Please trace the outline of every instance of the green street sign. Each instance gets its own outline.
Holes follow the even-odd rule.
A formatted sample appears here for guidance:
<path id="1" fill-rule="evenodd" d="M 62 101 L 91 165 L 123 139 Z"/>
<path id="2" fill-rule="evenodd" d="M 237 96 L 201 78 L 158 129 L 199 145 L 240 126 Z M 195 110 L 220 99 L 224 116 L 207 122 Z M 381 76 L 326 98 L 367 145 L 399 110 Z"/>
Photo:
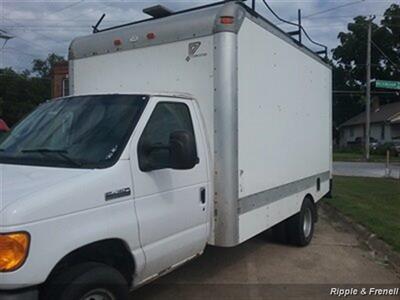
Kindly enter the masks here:
<path id="1" fill-rule="evenodd" d="M 400 90 L 400 82 L 398 81 L 391 81 L 377 80 L 376 83 L 376 88 L 391 89 L 393 89 Z"/>

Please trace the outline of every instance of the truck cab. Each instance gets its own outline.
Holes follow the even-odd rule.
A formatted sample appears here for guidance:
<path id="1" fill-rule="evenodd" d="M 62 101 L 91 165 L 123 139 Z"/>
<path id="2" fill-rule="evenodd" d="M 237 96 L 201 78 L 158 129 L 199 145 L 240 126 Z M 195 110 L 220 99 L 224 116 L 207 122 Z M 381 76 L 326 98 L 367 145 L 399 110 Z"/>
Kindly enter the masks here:
<path id="1" fill-rule="evenodd" d="M 187 95 L 168 94 L 116 95 L 89 95 L 56 99 L 41 105 L 16 127 L 0 145 L 0 164 L 2 179 L 2 193 L 0 227 L 0 239 L 6 240 L 7 247 L 0 248 L 1 290 L 35 287 L 21 292 L 28 299 L 35 299 L 43 282 L 59 283 L 62 288 L 46 291 L 46 297 L 53 300 L 62 297 L 58 292 L 74 297 L 68 294 L 68 285 L 60 283 L 65 276 L 59 277 L 68 265 L 68 271 L 89 257 L 93 265 L 87 270 L 112 268 L 124 276 L 115 276 L 127 286 L 140 285 L 162 272 L 166 272 L 203 252 L 210 235 L 210 180 L 209 151 L 203 130 L 202 118 L 195 99 Z M 11 299 L 15 292 L 2 295 L 2 299 Z"/>

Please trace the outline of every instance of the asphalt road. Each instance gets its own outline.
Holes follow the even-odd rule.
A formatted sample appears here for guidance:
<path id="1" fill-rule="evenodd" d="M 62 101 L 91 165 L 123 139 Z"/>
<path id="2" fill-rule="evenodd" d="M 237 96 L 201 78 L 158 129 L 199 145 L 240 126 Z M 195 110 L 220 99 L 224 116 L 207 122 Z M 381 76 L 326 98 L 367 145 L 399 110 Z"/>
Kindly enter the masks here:
<path id="1" fill-rule="evenodd" d="M 400 179 L 400 164 L 391 164 L 388 174 L 384 163 L 377 163 L 355 162 L 333 162 L 333 171 L 334 175 L 345 176 L 349 176 L 372 177 L 385 177 L 389 174 L 390 177 Z"/>
<path id="2" fill-rule="evenodd" d="M 331 288 L 346 285 L 350 287 L 368 284 L 376 287 L 382 284 L 390 284 L 400 288 L 400 278 L 393 269 L 374 259 L 352 231 L 339 223 L 330 220 L 325 214 L 320 212 L 320 220 L 317 225 L 314 240 L 308 247 L 299 248 L 273 242 L 264 235 L 256 237 L 237 247 L 228 249 L 212 247 L 207 248 L 204 255 L 188 264 L 151 284 L 143 287 L 132 293 L 131 299 L 175 299 L 276 299 L 338 299 L 329 295 Z M 383 299 L 400 299 L 397 297 L 387 297 Z M 377 299 L 374 297 L 363 297 L 362 299 Z"/>

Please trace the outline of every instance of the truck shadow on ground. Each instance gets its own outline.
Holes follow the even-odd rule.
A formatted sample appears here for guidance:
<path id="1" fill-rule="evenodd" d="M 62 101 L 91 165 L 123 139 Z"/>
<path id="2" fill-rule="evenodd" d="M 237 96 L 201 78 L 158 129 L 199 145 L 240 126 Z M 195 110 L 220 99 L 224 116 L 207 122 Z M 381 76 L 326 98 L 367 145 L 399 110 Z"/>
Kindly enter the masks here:
<path id="1" fill-rule="evenodd" d="M 134 291 L 130 295 L 130 299 L 214 299 L 248 299 L 251 294 L 251 285 L 245 283 L 249 281 L 249 275 L 248 262 L 255 252 L 259 251 L 270 244 L 281 244 L 281 242 L 274 239 L 268 231 L 267 233 L 263 233 L 244 243 L 236 247 L 230 248 L 224 248 L 208 246 L 202 256 L 177 269 L 169 274 L 153 282 Z"/>

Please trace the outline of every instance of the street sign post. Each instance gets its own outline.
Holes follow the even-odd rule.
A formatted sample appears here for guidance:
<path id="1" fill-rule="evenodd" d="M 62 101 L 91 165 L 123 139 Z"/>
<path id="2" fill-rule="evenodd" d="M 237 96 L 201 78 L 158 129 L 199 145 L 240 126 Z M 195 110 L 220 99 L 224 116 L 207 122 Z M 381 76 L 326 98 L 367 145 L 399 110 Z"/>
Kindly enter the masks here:
<path id="1" fill-rule="evenodd" d="M 393 81 L 377 80 L 375 86 L 377 87 L 375 88 L 391 89 L 400 90 L 400 81 Z"/>

